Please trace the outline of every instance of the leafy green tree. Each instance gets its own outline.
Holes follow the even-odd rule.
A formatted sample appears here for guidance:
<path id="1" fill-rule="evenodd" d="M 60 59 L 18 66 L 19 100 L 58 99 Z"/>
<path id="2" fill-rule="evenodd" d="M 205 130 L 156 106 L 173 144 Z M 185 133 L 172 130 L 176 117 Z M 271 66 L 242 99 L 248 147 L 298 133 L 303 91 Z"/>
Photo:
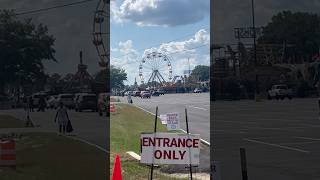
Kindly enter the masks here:
<path id="1" fill-rule="evenodd" d="M 311 13 L 299 12 L 283 11 L 273 16 L 271 20 L 264 28 L 263 35 L 259 38 L 258 43 L 266 43 L 275 44 L 273 43 L 282 44 L 290 44 L 294 45 L 294 49 L 292 52 L 296 58 L 305 60 L 306 61 L 310 60 L 313 55 L 319 51 L 320 39 L 320 17 L 316 14 Z"/>
<path id="2" fill-rule="evenodd" d="M 205 65 L 199 65 L 197 66 L 193 69 L 193 70 L 191 74 L 192 77 L 195 77 L 192 79 L 196 79 L 200 81 L 208 81 L 210 77 L 210 67 Z"/>
<path id="3" fill-rule="evenodd" d="M 44 71 L 43 60 L 50 60 L 57 61 L 54 57 L 55 50 L 53 48 L 54 42 L 55 40 L 53 36 L 48 34 L 48 29 L 44 24 L 34 25 L 31 19 L 18 20 L 13 11 L 3 10 L 0 13 L 0 88 L 1 92 L 6 85 L 13 85 L 34 84 L 39 80 L 43 81 L 46 76 Z"/>
<path id="4" fill-rule="evenodd" d="M 115 67 L 116 66 L 111 65 L 110 68 L 110 88 L 113 89 L 122 89 L 125 85 L 124 86 L 124 81 L 127 80 L 127 73 L 123 69 Z"/>

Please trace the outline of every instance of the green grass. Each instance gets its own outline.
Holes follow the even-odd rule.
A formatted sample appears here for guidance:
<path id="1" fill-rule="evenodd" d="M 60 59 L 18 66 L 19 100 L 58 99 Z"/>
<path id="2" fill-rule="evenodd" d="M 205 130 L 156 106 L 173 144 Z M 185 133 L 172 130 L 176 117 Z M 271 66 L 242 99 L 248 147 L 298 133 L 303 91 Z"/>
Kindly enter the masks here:
<path id="1" fill-rule="evenodd" d="M 24 122 L 16 118 L 9 115 L 0 115 L 0 128 L 23 128 L 24 126 Z"/>
<path id="2" fill-rule="evenodd" d="M 132 159 L 129 155 L 126 154 L 127 151 L 133 151 L 140 155 L 140 136 L 141 132 L 153 132 L 154 128 L 154 116 L 139 109 L 135 107 L 123 104 L 116 105 L 116 113 L 111 113 L 110 130 L 111 141 L 110 144 L 111 155 L 110 160 L 110 169 L 112 173 L 113 163 L 116 154 L 120 154 L 124 179 L 148 179 L 150 168 L 146 166 L 141 164 L 137 161 Z M 160 118 L 158 119 L 157 130 L 159 132 L 163 132 L 167 131 L 165 126 L 161 124 Z M 156 171 L 155 173 L 156 179 L 177 179 L 167 176 L 161 175 Z"/>
<path id="3" fill-rule="evenodd" d="M 84 143 L 51 133 L 28 133 L 22 135 L 22 138 L 17 141 L 17 166 L 16 170 L 9 168 L 0 168 L 0 180 L 68 180 L 72 179 L 81 180 L 86 180 L 90 179 L 95 180 L 105 180 L 107 176 L 107 168 L 106 153 Z"/>

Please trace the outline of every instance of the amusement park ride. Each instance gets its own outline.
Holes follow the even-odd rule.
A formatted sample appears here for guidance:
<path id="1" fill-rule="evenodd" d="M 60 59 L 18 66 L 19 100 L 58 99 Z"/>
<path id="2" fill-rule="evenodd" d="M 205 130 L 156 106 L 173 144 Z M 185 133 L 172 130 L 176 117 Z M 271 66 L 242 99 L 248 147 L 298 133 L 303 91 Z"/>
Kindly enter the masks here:
<path id="1" fill-rule="evenodd" d="M 146 83 L 144 78 L 149 76 L 147 83 L 148 85 L 152 84 L 155 86 L 164 86 L 168 84 L 168 82 L 172 80 L 172 69 L 171 60 L 172 58 L 164 53 L 155 51 L 145 54 L 140 63 L 139 68 L 139 76 L 142 84 Z"/>
<path id="2" fill-rule="evenodd" d="M 94 16 L 93 31 L 93 43 L 96 47 L 98 55 L 100 60 L 99 63 L 100 67 L 105 68 L 109 66 L 110 57 L 109 48 L 109 33 L 110 35 L 109 28 L 110 24 L 109 23 L 109 12 L 108 12 L 110 5 L 110 0 L 99 0 L 96 9 Z"/>

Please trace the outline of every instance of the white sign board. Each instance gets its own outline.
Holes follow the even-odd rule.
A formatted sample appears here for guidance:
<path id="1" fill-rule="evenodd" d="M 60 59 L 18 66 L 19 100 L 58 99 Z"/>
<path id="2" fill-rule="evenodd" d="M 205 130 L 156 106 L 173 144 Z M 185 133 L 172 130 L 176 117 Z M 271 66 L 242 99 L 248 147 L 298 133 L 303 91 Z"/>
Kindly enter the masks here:
<path id="1" fill-rule="evenodd" d="M 146 164 L 190 164 L 197 165 L 199 164 L 200 148 L 200 135 L 190 134 L 162 133 L 142 133 L 140 141 L 142 150 L 141 154 L 141 158 L 140 162 Z"/>
<path id="2" fill-rule="evenodd" d="M 179 113 L 168 113 L 166 114 L 167 118 L 167 129 L 170 130 L 179 130 L 180 128 Z"/>
<path id="3" fill-rule="evenodd" d="M 165 114 L 161 114 L 160 117 L 161 123 L 163 124 L 167 124 L 167 115 Z"/>

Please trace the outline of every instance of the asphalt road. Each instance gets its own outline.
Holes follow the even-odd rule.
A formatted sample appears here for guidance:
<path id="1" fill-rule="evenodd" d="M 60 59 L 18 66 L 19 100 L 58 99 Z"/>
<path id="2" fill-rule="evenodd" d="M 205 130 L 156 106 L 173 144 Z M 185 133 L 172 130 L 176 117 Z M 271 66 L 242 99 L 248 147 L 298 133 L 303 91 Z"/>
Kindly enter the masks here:
<path id="1" fill-rule="evenodd" d="M 73 134 L 77 137 L 99 146 L 106 149 L 109 142 L 109 137 L 107 137 L 107 117 L 99 116 L 97 112 L 76 112 L 73 110 L 69 110 L 68 113 L 73 126 L 74 130 Z M 58 127 L 56 123 L 54 123 L 54 119 L 56 111 L 54 110 L 47 110 L 44 112 L 31 112 L 30 117 L 34 123 L 34 124 L 39 125 L 42 130 L 47 131 L 54 131 L 58 132 Z M 13 109 L 11 110 L 0 110 L 0 114 L 9 114 L 14 116 L 20 119 L 24 120 L 26 114 L 23 109 Z"/>
<path id="2" fill-rule="evenodd" d="M 275 101 L 277 100 L 260 102 L 248 101 L 220 101 L 212 102 L 211 136 L 212 140 L 213 155 L 213 159 L 220 162 L 221 175 L 223 180 L 237 180 L 242 179 L 241 174 L 240 153 L 239 148 L 242 147 L 246 149 L 248 176 L 250 180 L 320 180 L 320 123 L 317 99 L 292 99 L 294 100 Z"/>
<path id="3" fill-rule="evenodd" d="M 188 113 L 189 131 L 194 134 L 200 134 L 200 137 L 210 143 L 210 104 L 209 93 L 187 93 L 185 94 L 167 94 L 159 96 L 152 96 L 150 99 L 146 98 L 133 97 L 133 104 L 153 113 L 155 113 L 156 107 L 158 105 L 159 114 L 163 114 L 167 113 L 178 112 L 180 115 L 180 123 L 182 129 L 186 130 L 185 115 L 185 108 L 187 108 Z M 124 102 L 127 101 L 126 97 L 119 98 Z"/>

